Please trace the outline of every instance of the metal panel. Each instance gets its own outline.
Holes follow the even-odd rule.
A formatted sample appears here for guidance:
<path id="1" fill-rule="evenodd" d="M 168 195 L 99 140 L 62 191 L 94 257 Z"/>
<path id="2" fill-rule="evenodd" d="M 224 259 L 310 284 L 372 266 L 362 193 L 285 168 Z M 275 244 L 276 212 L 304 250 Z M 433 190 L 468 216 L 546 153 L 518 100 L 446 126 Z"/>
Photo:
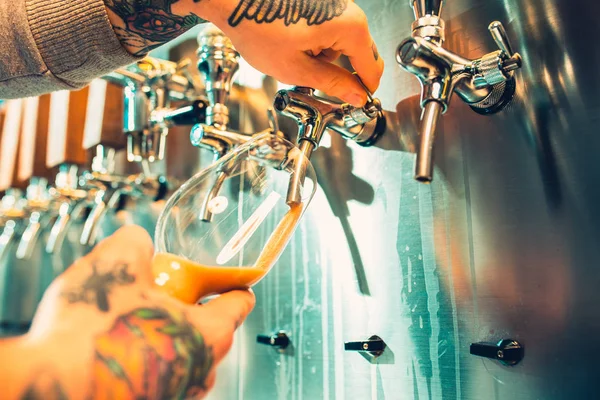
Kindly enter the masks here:
<path id="1" fill-rule="evenodd" d="M 272 273 L 256 289 L 258 305 L 239 335 L 231 357 L 237 357 L 238 375 L 221 374 L 213 399 L 534 399 L 591 398 L 595 391 L 593 362 L 600 354 L 595 338 L 600 332 L 595 304 L 599 302 L 597 262 L 599 258 L 599 169 L 594 165 L 600 137 L 596 135 L 600 112 L 598 67 L 600 48 L 594 44 L 594 18 L 600 11 L 599 3 L 579 1 L 446 1 L 444 8 L 448 48 L 473 58 L 496 48 L 486 26 L 494 19 L 504 22 L 515 48 L 524 56 L 524 67 L 518 74 L 517 100 L 507 111 L 491 117 L 478 116 L 456 98 L 443 120 L 436 150 L 436 180 L 428 187 L 412 181 L 418 117 L 418 80 L 395 65 L 395 47 L 409 34 L 413 16 L 408 1 L 356 0 L 366 12 L 386 68 L 378 96 L 393 115 L 392 128 L 376 148 L 365 149 L 336 140 L 314 155 L 322 190 L 315 199 L 293 243 Z M 469 355 L 470 342 L 515 338 L 526 345 L 524 362 L 513 368 Z M 365 339 L 374 333 L 382 337 L 394 354 L 393 364 L 371 365 L 356 353 L 343 353 L 343 341 Z M 296 347 L 294 356 L 281 356 L 254 343 L 255 334 L 288 328 Z M 241 382 L 238 395 L 221 395 L 218 389 L 229 380 Z"/>

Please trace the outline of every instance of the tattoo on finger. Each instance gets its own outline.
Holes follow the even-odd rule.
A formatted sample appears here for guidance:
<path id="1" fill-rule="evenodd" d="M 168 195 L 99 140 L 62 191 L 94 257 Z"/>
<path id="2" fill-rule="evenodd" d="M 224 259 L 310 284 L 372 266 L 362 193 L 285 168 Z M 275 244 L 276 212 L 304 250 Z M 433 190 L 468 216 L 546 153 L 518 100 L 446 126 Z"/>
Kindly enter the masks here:
<path id="1" fill-rule="evenodd" d="M 372 49 L 375 61 L 378 61 L 380 56 L 376 45 L 374 41 L 372 44 Z"/>
<path id="2" fill-rule="evenodd" d="M 250 20 L 260 24 L 264 23 L 269 24 L 281 19 L 286 26 L 299 23 L 302 19 L 309 25 L 319 25 L 331 20 L 341 15 L 346 9 L 348 4 L 348 0 L 239 0 L 239 3 L 229 18 L 228 22 L 230 26 L 235 27 L 239 25 L 243 20 Z"/>
<path id="3" fill-rule="evenodd" d="M 92 270 L 91 274 L 79 287 L 63 292 L 63 296 L 67 299 L 69 303 L 84 303 L 88 304 L 95 303 L 97 307 L 100 311 L 107 312 L 110 310 L 109 295 L 112 289 L 116 286 L 132 285 L 135 281 L 135 276 L 128 272 L 129 265 L 125 263 L 119 263 L 113 264 L 105 268 L 100 261 L 94 260 L 91 264 Z"/>

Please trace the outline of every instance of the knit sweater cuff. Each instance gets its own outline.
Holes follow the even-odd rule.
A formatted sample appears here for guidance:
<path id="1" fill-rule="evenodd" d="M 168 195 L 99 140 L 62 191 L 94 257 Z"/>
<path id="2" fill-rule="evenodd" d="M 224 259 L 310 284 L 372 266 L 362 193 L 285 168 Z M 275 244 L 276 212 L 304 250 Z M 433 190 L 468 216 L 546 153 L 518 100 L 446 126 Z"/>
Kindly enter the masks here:
<path id="1" fill-rule="evenodd" d="M 124 49 L 117 37 L 109 20 L 103 0 L 26 0 L 26 7 L 30 28 L 39 51 L 46 65 L 51 73 L 58 78 L 73 86 L 78 86 L 86 84 L 92 79 L 105 74 L 119 67 L 133 63 L 139 59 L 133 56 Z"/>

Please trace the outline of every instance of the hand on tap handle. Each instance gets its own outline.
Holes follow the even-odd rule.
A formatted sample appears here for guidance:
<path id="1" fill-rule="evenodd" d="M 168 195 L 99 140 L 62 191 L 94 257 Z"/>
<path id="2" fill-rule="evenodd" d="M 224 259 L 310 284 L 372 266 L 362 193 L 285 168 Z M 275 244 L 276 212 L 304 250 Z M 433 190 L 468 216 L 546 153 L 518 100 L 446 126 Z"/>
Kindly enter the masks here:
<path id="1" fill-rule="evenodd" d="M 186 399 L 203 397 L 215 382 L 215 368 L 231 347 L 234 332 L 254 306 L 254 295 L 248 291 L 229 292 L 202 306 L 190 306 L 172 298 L 154 286 L 150 266 L 153 252 L 151 239 L 143 229 L 131 226 L 122 229 L 98 245 L 93 252 L 78 261 L 54 281 L 44 296 L 29 333 L 17 338 L 0 340 L 0 376 L 6 383 L 2 399 L 33 398 Z"/>
<path id="2" fill-rule="evenodd" d="M 127 50 L 136 55 L 144 55 L 150 50 L 174 38 L 205 19 L 212 22 L 225 32 L 245 59 L 257 69 L 285 83 L 313 87 L 357 106 L 363 106 L 367 100 L 364 90 L 348 71 L 331 63 L 342 54 L 348 56 L 353 66 L 372 93 L 377 89 L 383 69 L 383 63 L 369 30 L 367 20 L 362 10 L 351 0 L 237 0 L 200 1 L 179 0 L 140 2 L 130 0 L 105 0 L 109 17 L 121 42 Z M 148 17 L 151 23 L 143 23 Z"/>

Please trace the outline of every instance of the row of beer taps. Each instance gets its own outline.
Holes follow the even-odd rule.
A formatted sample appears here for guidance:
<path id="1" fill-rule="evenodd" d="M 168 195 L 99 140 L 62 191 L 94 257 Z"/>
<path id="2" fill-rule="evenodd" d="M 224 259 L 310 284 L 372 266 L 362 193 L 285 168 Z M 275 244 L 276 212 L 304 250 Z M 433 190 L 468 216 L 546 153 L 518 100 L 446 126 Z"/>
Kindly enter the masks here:
<path id="1" fill-rule="evenodd" d="M 85 92 L 57 93 L 39 99 L 35 105 L 36 133 L 45 133 L 34 137 L 34 141 L 44 140 L 47 151 L 41 151 L 37 142 L 34 158 L 44 158 L 43 164 L 54 166 L 43 171 L 32 171 L 25 190 L 14 187 L 6 187 L 0 205 L 0 260 L 6 261 L 10 249 L 15 249 L 14 257 L 19 260 L 29 260 L 40 245 L 48 256 L 60 253 L 66 236 L 76 221 L 80 221 L 79 247 L 90 249 L 104 234 L 100 227 L 108 212 L 120 208 L 128 198 L 160 200 L 179 185 L 174 180 L 153 173 L 153 165 L 164 159 L 167 137 L 171 128 L 178 125 L 190 126 L 190 141 L 192 145 L 210 152 L 216 161 L 253 137 L 267 133 L 282 136 L 275 112 L 292 117 L 301 128 L 298 137 L 299 147 L 308 157 L 319 144 L 326 129 L 331 129 L 363 145 L 374 140 L 384 126 L 380 103 L 372 97 L 363 109 L 337 103 L 318 97 L 311 88 L 294 88 L 277 92 L 273 109 L 267 110 L 270 126 L 261 132 L 241 132 L 230 128 L 229 98 L 235 75 L 239 68 L 240 56 L 228 38 L 214 26 L 209 26 L 198 36 L 197 67 L 205 87 L 199 89 L 188 72 L 189 61 L 178 63 L 148 57 L 133 65 L 118 70 L 91 84 Z M 203 219 L 209 223 L 213 217 L 207 204 L 217 196 L 230 172 L 226 166 L 218 171 L 204 204 Z M 287 201 L 291 204 L 298 201 L 306 164 L 299 163 L 291 181 Z M 116 159 L 120 149 L 125 150 L 127 163 L 136 164 L 141 173 L 117 174 Z M 272 149 L 255 156 L 277 168 L 282 165 L 286 155 Z M 33 118 L 31 111 L 20 105 L 23 119 Z M 119 88 L 121 107 L 116 107 L 115 87 Z M 82 161 L 86 156 L 75 156 L 83 150 L 85 154 L 91 154 L 89 162 Z M 47 170 L 56 170 L 52 184 Z M 84 118 L 74 122 L 81 113 L 86 114 Z M 57 114 L 67 121 L 58 121 Z M 4 131 L 4 138 L 13 134 Z"/>
<path id="2" fill-rule="evenodd" d="M 52 118 L 46 123 L 48 147 L 62 144 L 65 155 L 53 164 L 57 172 L 51 186 L 48 177 L 32 174 L 24 191 L 11 187 L 6 187 L 0 203 L 0 263 L 14 245 L 16 259 L 31 259 L 43 231 L 48 231 L 44 249 L 48 255 L 60 253 L 66 234 L 76 219 L 83 218 L 79 244 L 88 248 L 98 242 L 101 222 L 110 210 L 119 209 L 128 198 L 160 200 L 179 185 L 173 180 L 153 172 L 153 164 L 164 159 L 169 131 L 175 126 L 190 126 L 190 141 L 193 146 L 206 150 L 217 160 L 259 134 L 287 135 L 280 131 L 276 113 L 295 121 L 298 126 L 297 145 L 308 160 L 318 147 L 327 130 L 363 146 L 373 145 L 386 130 L 386 117 L 380 101 L 368 93 L 367 105 L 355 107 L 318 96 L 313 88 L 297 87 L 281 90 L 276 94 L 272 109 L 267 110 L 270 126 L 261 132 L 240 132 L 230 128 L 229 97 L 241 57 L 229 39 L 217 27 L 209 26 L 198 35 L 197 66 L 205 88 L 198 87 L 189 71 L 190 59 L 177 63 L 147 57 L 135 64 L 118 70 L 91 84 L 87 91 L 84 127 L 74 128 L 77 122 L 57 123 Z M 419 131 L 420 141 L 416 159 L 415 180 L 428 183 L 433 179 L 433 151 L 436 128 L 440 116 L 448 111 L 451 97 L 454 92 L 475 111 L 481 114 L 491 114 L 503 110 L 515 93 L 514 71 L 522 65 L 521 56 L 513 51 L 502 23 L 495 21 L 488 27 L 499 49 L 472 61 L 444 48 L 445 25 L 441 15 L 443 0 L 410 0 L 415 16 L 411 36 L 399 45 L 396 56 L 400 66 L 417 77 L 421 84 L 421 106 L 423 110 Z M 305 177 L 306 164 L 298 163 L 290 179 L 287 200 L 288 204 L 298 203 Z M 211 222 L 212 215 L 207 205 L 217 196 L 230 172 L 224 166 L 217 172 L 204 204 L 203 221 Z M 117 152 L 125 149 L 127 162 L 138 166 L 140 173 L 117 175 L 115 167 Z M 74 93 L 68 102 L 55 106 L 55 97 L 66 96 L 53 94 L 48 109 L 64 107 L 68 111 L 83 99 Z M 72 158 L 72 143 L 92 154 L 90 164 Z M 78 129 L 84 133 L 77 138 L 51 138 L 53 130 L 71 137 Z M 44 115 L 39 100 L 37 117 Z M 10 126 L 7 113 L 3 126 Z M 268 163 L 270 155 L 259 155 Z M 118 93 L 119 101 L 115 102 L 114 93 Z"/>
<path id="3" fill-rule="evenodd" d="M 217 28 L 206 29 L 199 37 L 198 68 L 206 86 L 203 97 L 187 72 L 188 60 L 178 64 L 148 57 L 129 68 L 118 70 L 104 78 L 123 87 L 123 129 L 127 142 L 127 161 L 141 163 L 144 173 L 134 176 L 115 176 L 114 171 L 114 149 L 99 145 L 90 170 L 79 176 L 75 165 L 60 165 L 54 188 L 48 189 L 43 179 L 32 179 L 25 197 L 21 198 L 18 191 L 8 191 L 3 202 L 3 220 L 16 211 L 11 209 L 25 204 L 19 213 L 30 220 L 22 239 L 33 243 L 42 223 L 41 212 L 48 208 L 52 198 L 59 198 L 58 218 L 47 250 L 54 249 L 68 223 L 69 217 L 92 192 L 93 207 L 82 234 L 81 244 L 94 244 L 97 224 L 107 210 L 118 203 L 120 196 L 152 194 L 159 198 L 165 195 L 168 185 L 164 178 L 150 176 L 148 164 L 164 158 L 166 138 L 170 127 L 178 125 L 193 125 L 190 136 L 192 145 L 212 151 L 218 159 L 254 135 L 228 130 L 229 118 L 227 103 L 234 76 L 239 66 L 239 55 L 230 42 Z M 444 21 L 440 18 L 443 0 L 414 0 L 412 4 L 416 19 L 412 27 L 412 37 L 402 42 L 398 49 L 397 60 L 402 67 L 417 76 L 422 85 L 421 105 L 423 110 L 420 132 L 421 142 L 417 155 L 415 179 L 428 183 L 433 177 L 432 152 L 437 121 L 447 110 L 454 91 L 478 113 L 492 113 L 501 110 L 515 94 L 513 71 L 521 66 L 521 56 L 512 50 L 505 31 L 500 22 L 493 22 L 489 29 L 500 49 L 475 60 L 469 60 L 444 49 Z M 308 158 L 318 146 L 325 130 L 330 129 L 359 144 L 371 145 L 385 128 L 381 104 L 369 94 L 369 102 L 361 109 L 319 98 L 311 88 L 297 87 L 277 93 L 273 106 L 278 112 L 295 120 L 299 125 L 298 146 Z M 303 173 L 299 170 L 290 186 L 288 202 L 294 202 Z M 216 193 L 227 172 L 221 170 L 215 182 Z M 31 245 L 22 244 L 19 256 L 27 256 Z M 171 106 L 172 100 L 184 100 L 188 104 L 175 108 Z M 275 116 L 270 115 L 271 129 L 279 133 Z M 208 210 L 205 216 L 210 221 Z"/>

